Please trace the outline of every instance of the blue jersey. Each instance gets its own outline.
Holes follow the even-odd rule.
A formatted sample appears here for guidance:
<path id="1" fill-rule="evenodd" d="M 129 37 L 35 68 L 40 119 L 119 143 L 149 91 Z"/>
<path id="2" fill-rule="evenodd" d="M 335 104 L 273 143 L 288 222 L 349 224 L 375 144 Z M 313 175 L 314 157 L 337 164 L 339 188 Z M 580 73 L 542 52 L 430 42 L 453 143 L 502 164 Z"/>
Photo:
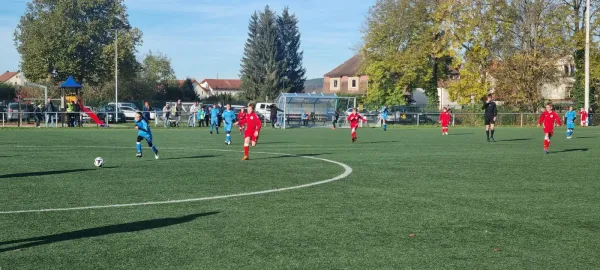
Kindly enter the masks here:
<path id="1" fill-rule="evenodd" d="M 140 121 L 135 121 L 135 123 L 138 128 L 138 136 L 140 136 L 151 140 L 152 136 L 152 134 L 150 128 L 150 127 L 145 119 L 141 119 Z"/>
<path id="2" fill-rule="evenodd" d="M 225 125 L 232 125 L 236 118 L 234 111 L 229 110 L 225 110 L 222 115 L 222 117 L 224 121 Z"/>
<path id="3" fill-rule="evenodd" d="M 577 112 L 573 111 L 568 111 L 565 115 L 566 121 L 565 121 L 568 128 L 572 127 L 571 126 L 574 128 L 576 117 L 577 119 Z"/>
<path id="4" fill-rule="evenodd" d="M 385 107 L 382 107 L 381 113 L 383 119 L 384 117 L 384 120 L 387 116 L 388 112 L 388 108 L 384 106 Z"/>
<path id="5" fill-rule="evenodd" d="M 216 120 L 217 118 L 218 120 L 219 113 L 219 109 L 215 107 L 213 107 L 210 111 L 211 118 Z"/>

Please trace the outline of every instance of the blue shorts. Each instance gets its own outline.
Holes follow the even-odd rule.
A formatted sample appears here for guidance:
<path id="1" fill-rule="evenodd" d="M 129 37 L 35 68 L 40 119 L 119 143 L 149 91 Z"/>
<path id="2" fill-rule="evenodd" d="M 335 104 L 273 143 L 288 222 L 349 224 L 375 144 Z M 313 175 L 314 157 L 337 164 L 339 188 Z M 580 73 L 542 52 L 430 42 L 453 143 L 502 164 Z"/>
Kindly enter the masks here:
<path id="1" fill-rule="evenodd" d="M 211 118 L 211 125 L 218 125 L 218 119 L 213 118 L 212 120 Z"/>
<path id="2" fill-rule="evenodd" d="M 141 142 L 143 140 L 147 140 L 145 141 L 149 144 L 152 144 L 152 138 L 151 134 L 149 137 L 148 135 L 144 136 L 138 135 L 137 140 L 137 142 Z"/>
<path id="3" fill-rule="evenodd" d="M 574 129 L 575 127 L 575 123 L 567 123 L 566 127 L 568 128 L 566 129 Z"/>
<path id="4" fill-rule="evenodd" d="M 225 123 L 224 126 L 224 130 L 227 132 L 231 131 L 233 126 L 233 124 L 231 123 Z"/>
<path id="5" fill-rule="evenodd" d="M 381 116 L 383 120 L 387 120 L 387 114 L 381 114 Z"/>

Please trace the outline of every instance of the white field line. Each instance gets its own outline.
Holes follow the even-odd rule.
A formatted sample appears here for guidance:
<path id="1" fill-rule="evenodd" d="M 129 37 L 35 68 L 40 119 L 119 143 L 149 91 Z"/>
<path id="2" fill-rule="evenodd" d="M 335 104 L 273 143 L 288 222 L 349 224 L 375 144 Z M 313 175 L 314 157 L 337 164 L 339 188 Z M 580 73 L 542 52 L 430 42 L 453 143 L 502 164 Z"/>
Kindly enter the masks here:
<path id="1" fill-rule="evenodd" d="M 80 207 L 60 208 L 37 209 L 27 210 L 0 211 L 0 214 L 11 214 L 28 213 L 51 212 L 85 210 L 98 209 L 142 206 L 171 204 L 184 203 L 222 199 L 266 194 L 311 187 L 337 181 L 345 178 L 351 174 L 353 170 L 351 167 L 343 163 L 327 159 L 307 156 L 280 153 L 262 152 L 257 152 L 253 151 L 253 153 L 278 155 L 293 156 L 327 162 L 340 166 L 344 169 L 343 173 L 335 177 L 320 181 L 295 186 L 273 189 L 252 192 L 206 197 L 194 198 L 177 200 L 157 201 L 153 201 L 136 203 L 118 204 L 102 205 L 84 206 Z M 197 149 L 195 150 L 208 151 L 235 152 L 240 152 L 235 150 L 213 149 Z M 73 147 L 61 146 L 49 146 L 43 148 L 71 148 Z M 190 148 L 163 148 L 169 150 L 185 150 Z M 94 146 L 82 147 L 85 148 L 106 148 L 108 147 Z M 132 147 L 111 147 L 114 148 L 125 148 L 129 149 Z M 37 148 L 35 147 L 20 147 L 23 148 Z"/>

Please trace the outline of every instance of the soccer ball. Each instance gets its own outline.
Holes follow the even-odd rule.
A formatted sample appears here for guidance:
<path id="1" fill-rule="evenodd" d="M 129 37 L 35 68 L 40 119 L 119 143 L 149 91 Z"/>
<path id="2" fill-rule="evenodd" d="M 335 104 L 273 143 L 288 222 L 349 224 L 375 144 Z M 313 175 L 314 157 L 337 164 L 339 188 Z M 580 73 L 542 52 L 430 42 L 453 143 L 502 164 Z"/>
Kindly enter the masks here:
<path id="1" fill-rule="evenodd" d="M 104 161 L 103 158 L 99 157 L 97 157 L 94 162 L 94 165 L 97 167 L 102 167 L 104 165 Z"/>

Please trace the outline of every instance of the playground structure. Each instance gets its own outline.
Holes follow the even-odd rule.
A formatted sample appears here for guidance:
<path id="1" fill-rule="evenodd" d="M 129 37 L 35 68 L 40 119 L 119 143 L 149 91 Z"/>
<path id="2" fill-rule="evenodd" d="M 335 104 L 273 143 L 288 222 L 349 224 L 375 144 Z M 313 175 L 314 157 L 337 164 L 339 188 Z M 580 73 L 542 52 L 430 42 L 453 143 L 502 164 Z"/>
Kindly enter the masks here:
<path id="1" fill-rule="evenodd" d="M 84 105 L 83 101 L 81 97 L 81 93 L 82 86 L 73 79 L 70 75 L 65 82 L 60 85 L 61 93 L 61 108 L 66 108 L 66 104 L 72 102 L 77 103 L 82 112 L 86 113 L 96 124 L 100 126 L 105 127 L 106 125 L 103 121 L 98 118 L 97 115 L 87 108 Z"/>

